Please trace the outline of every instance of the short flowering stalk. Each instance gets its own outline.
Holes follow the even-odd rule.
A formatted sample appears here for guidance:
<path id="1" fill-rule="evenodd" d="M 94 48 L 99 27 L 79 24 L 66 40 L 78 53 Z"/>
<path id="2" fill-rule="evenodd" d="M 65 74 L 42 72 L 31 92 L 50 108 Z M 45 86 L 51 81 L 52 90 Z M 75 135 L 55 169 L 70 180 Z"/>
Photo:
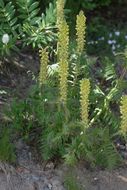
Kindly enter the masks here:
<path id="1" fill-rule="evenodd" d="M 120 130 L 124 137 L 125 136 L 126 138 L 127 132 L 127 95 L 124 95 L 121 100 L 120 112 L 121 114 L 121 123 Z"/>
<path id="2" fill-rule="evenodd" d="M 4 34 L 2 37 L 2 40 L 3 44 L 7 45 L 9 41 L 9 35 L 8 34 Z"/>
<path id="3" fill-rule="evenodd" d="M 57 50 L 59 66 L 59 70 L 60 86 L 60 101 L 64 103 L 65 104 L 66 104 L 67 98 L 67 88 L 68 78 L 67 80 L 68 76 L 68 54 L 69 38 L 69 28 L 66 22 L 67 21 L 63 21 L 60 25 L 58 36 L 58 48 Z"/>
<path id="4" fill-rule="evenodd" d="M 82 122 L 84 127 L 87 128 L 89 125 L 88 115 L 89 105 L 89 101 L 90 87 L 90 83 L 89 79 L 82 79 L 80 82 L 80 96 L 81 112 L 81 116 Z"/>
<path id="5" fill-rule="evenodd" d="M 41 62 L 40 66 L 39 81 L 40 86 L 41 85 L 46 83 L 47 77 L 48 63 L 49 61 L 48 52 L 46 51 L 46 47 L 45 49 L 41 48 L 43 49 L 39 50 L 40 58 L 40 64 Z"/>
<path id="6" fill-rule="evenodd" d="M 59 29 L 60 24 L 63 22 L 64 18 L 64 7 L 65 1 L 63 0 L 57 0 L 56 5 L 57 3 L 57 25 Z"/>
<path id="7" fill-rule="evenodd" d="M 76 28 L 77 34 L 76 32 L 77 37 L 76 42 L 77 40 L 77 53 L 80 54 L 82 53 L 84 49 L 85 39 L 85 35 L 86 31 L 85 33 L 86 27 L 86 18 L 82 10 L 81 12 L 80 10 L 79 15 L 77 15 L 76 24 Z"/>

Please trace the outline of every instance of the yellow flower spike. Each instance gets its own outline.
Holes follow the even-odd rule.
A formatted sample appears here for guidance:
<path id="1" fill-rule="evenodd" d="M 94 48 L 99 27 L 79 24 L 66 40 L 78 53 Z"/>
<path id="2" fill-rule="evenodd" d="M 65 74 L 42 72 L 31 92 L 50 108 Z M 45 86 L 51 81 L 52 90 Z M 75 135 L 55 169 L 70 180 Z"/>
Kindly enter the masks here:
<path id="1" fill-rule="evenodd" d="M 59 29 L 59 25 L 63 22 L 64 18 L 64 7 L 65 1 L 63 0 L 57 0 L 56 4 L 57 6 L 57 25 Z"/>
<path id="2" fill-rule="evenodd" d="M 80 83 L 80 95 L 81 99 L 80 97 L 81 111 L 81 117 L 82 121 L 86 128 L 87 126 L 88 128 L 88 122 L 89 124 L 88 117 L 88 113 L 89 99 L 90 87 L 90 83 L 89 79 L 82 79 Z"/>
<path id="3" fill-rule="evenodd" d="M 48 53 L 46 50 L 46 47 L 45 49 L 41 48 L 43 49 L 39 50 L 40 58 L 40 64 L 41 62 L 40 66 L 39 81 L 40 86 L 41 85 L 46 83 L 47 75 L 47 69 L 49 60 Z"/>
<path id="4" fill-rule="evenodd" d="M 63 55 L 64 56 L 64 60 L 67 60 L 68 58 L 68 52 L 69 38 L 69 27 L 66 22 L 67 21 L 63 21 L 60 25 L 59 29 L 58 38 L 58 53 L 57 51 L 58 55 L 58 59 L 60 59 L 58 60 L 63 59 Z"/>
<path id="5" fill-rule="evenodd" d="M 121 115 L 121 128 L 120 126 L 121 130 L 120 128 L 122 134 L 125 136 L 127 135 L 127 95 L 125 95 L 122 97 L 120 109 Z"/>
<path id="6" fill-rule="evenodd" d="M 61 65 L 59 69 L 60 81 L 60 101 L 65 104 L 66 104 L 67 98 L 67 84 L 68 80 L 67 82 L 68 72 L 68 63 L 64 61 L 63 63 L 61 60 L 60 65 Z"/>
<path id="7" fill-rule="evenodd" d="M 76 32 L 77 38 L 76 42 L 77 40 L 77 53 L 80 54 L 83 52 L 84 48 L 85 39 L 85 35 L 86 31 L 85 33 L 86 27 L 86 18 L 82 10 L 81 12 L 80 10 L 79 15 L 77 15 L 76 24 L 76 28 L 77 34 Z"/>
<path id="8" fill-rule="evenodd" d="M 66 22 L 67 21 L 63 21 L 60 25 L 58 36 L 58 47 L 57 51 L 59 52 L 57 52 L 58 56 L 59 68 L 60 86 L 60 98 L 61 102 L 65 103 L 66 105 L 67 95 L 67 85 L 68 69 L 68 54 L 69 38 L 69 28 Z"/>

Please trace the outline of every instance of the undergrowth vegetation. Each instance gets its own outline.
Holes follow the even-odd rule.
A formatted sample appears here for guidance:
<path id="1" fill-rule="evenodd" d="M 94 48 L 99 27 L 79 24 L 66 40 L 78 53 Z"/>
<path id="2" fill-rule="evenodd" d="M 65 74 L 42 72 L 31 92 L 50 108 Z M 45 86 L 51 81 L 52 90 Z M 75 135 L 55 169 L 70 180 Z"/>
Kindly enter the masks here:
<path id="1" fill-rule="evenodd" d="M 78 181 L 76 175 L 75 177 L 74 173 L 70 172 L 69 173 L 65 175 L 64 180 L 64 185 L 67 190 L 84 190 L 82 189 L 86 190 L 83 188 L 82 188 Z"/>
<path id="2" fill-rule="evenodd" d="M 12 163 L 15 163 L 16 160 L 15 149 L 14 145 L 12 141 L 11 134 L 12 136 L 12 131 L 9 127 L 4 125 L 4 128 L 1 124 L 0 127 L 1 127 L 0 132 L 1 130 L 0 141 L 1 146 L 0 151 L 0 160 L 4 162 L 9 161 Z"/>
<path id="3" fill-rule="evenodd" d="M 55 14 L 56 10 L 55 5 L 54 3 L 50 3 L 48 8 L 46 9 L 45 13 L 40 13 L 40 8 L 39 1 L 29 0 L 18 0 L 14 3 L 13 1 L 5 2 L 4 0 L 0 0 L 0 39 L 5 34 L 9 35 L 9 39 L 8 43 L 5 43 L 0 40 L 0 54 L 1 56 L 5 56 L 9 55 L 12 51 L 19 51 L 19 48 L 23 47 L 30 46 L 34 48 L 41 47 L 42 45 L 45 46 L 53 43 L 56 39 L 56 35 L 55 33 L 56 29 L 55 24 L 56 18 Z"/>
<path id="4" fill-rule="evenodd" d="M 24 100 L 15 100 L 12 104 L 11 109 L 7 114 L 10 120 L 12 130 L 31 144 L 32 142 L 43 160 L 63 159 L 68 165 L 74 165 L 80 160 L 86 161 L 91 167 L 99 166 L 102 168 L 107 168 L 111 169 L 121 164 L 122 159 L 114 143 L 116 138 L 122 137 L 126 141 L 127 124 L 126 107 L 127 101 L 126 92 L 127 84 L 126 79 L 127 57 L 127 51 L 114 57 L 115 63 L 110 58 L 104 57 L 100 59 L 88 56 L 86 52 L 86 18 L 82 10 L 80 11 L 76 19 L 76 26 L 75 43 L 71 42 L 69 37 L 69 27 L 64 17 L 64 6 L 61 0 L 57 0 L 57 11 L 56 24 L 58 31 L 57 48 L 54 60 L 57 60 L 57 63 L 50 62 L 49 55 L 49 48 L 44 46 L 39 50 L 40 58 L 40 72 L 36 84 L 30 91 L 30 95 Z M 40 43 L 40 38 L 36 39 L 36 43 L 32 41 L 34 46 L 38 46 L 39 47 L 50 42 L 49 38 L 46 40 L 48 34 L 52 35 L 52 33 L 48 33 L 48 28 L 45 28 L 42 21 L 42 17 L 36 22 L 36 16 L 38 13 L 38 3 L 31 1 L 34 4 L 27 4 L 29 13 L 26 16 L 25 4 L 23 4 L 18 0 L 17 6 L 20 13 L 20 17 L 21 25 L 16 27 L 14 31 L 18 32 L 17 28 L 21 28 L 21 36 L 23 34 L 26 45 L 30 34 L 31 35 L 36 38 L 36 32 L 41 31 L 40 34 L 41 38 L 45 38 L 46 42 L 41 39 L 43 43 Z M 4 6 L 4 4 L 1 0 L 3 8 L 5 7 L 5 11 L 10 8 L 15 11 L 11 3 Z M 16 23 L 16 20 L 12 20 L 14 14 L 11 14 L 7 23 L 10 25 L 10 22 Z M 8 143 L 5 135 L 3 135 L 0 141 Z M 12 147 L 9 147 L 9 151 L 5 148 L 6 153 L 12 152 Z M 2 154 L 7 158 L 9 159 L 10 155 Z M 118 60 L 120 60 L 121 64 L 120 66 Z"/>

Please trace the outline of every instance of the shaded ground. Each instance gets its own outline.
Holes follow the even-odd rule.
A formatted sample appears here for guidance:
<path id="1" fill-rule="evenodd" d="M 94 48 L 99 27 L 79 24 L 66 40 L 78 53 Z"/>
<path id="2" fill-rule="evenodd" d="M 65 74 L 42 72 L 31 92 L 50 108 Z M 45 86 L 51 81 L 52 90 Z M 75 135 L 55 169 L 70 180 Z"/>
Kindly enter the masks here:
<path id="1" fill-rule="evenodd" d="M 31 85 L 34 83 L 34 78 L 36 74 L 36 77 L 39 69 L 39 64 L 38 57 L 33 55 L 34 56 L 32 56 L 28 54 L 21 53 L 20 55 L 16 55 L 15 57 L 5 61 L 5 63 L 1 65 L 1 61 L 0 63 L 0 118 L 2 118 L 1 116 L 3 113 L 4 104 L 5 105 L 9 105 L 11 101 L 15 98 L 25 98 L 29 90 Z"/>
<path id="2" fill-rule="evenodd" d="M 20 138 L 16 143 L 17 163 L 15 167 L 4 163 L 0 163 L 0 190 L 64 190 L 64 175 L 72 170 L 63 165 L 61 165 L 54 169 L 54 165 L 52 162 L 50 163 L 40 165 L 37 163 L 30 150 L 30 147 L 25 144 Z M 35 75 L 36 77 L 39 70 L 39 62 L 37 57 L 29 55 L 22 54 L 14 58 L 9 64 L 12 64 L 11 69 L 6 72 L 1 71 L 0 76 L 0 121 L 4 120 L 3 109 L 5 105 L 9 106 L 10 102 L 16 97 L 20 98 L 24 98 L 27 94 L 31 85 L 34 83 L 33 78 Z M 124 167 L 112 171 L 102 170 L 97 169 L 92 171 L 86 169 L 84 164 L 80 164 L 78 167 L 73 169 L 78 179 L 84 190 L 127 190 L 127 170 L 126 163 Z"/>
<path id="3" fill-rule="evenodd" d="M 66 190 L 64 187 L 64 177 L 69 171 L 70 173 L 70 169 L 63 165 L 61 165 L 54 169 L 54 164 L 51 162 L 47 164 L 44 167 L 44 164 L 40 165 L 35 162 L 34 158 L 31 154 L 29 147 L 24 144 L 20 139 L 17 145 L 18 164 L 16 168 L 12 168 L 8 165 L 2 164 L 5 169 L 5 173 L 1 172 L 0 175 L 0 190 Z M 75 173 L 77 179 L 81 185 L 83 190 L 126 190 L 127 188 L 127 170 L 126 165 L 124 168 L 120 168 L 112 171 L 104 170 L 98 170 L 96 169 L 92 171 L 86 169 L 84 165 L 82 163 L 81 165 L 76 167 L 77 168 L 72 168 L 74 174 Z"/>
<path id="4" fill-rule="evenodd" d="M 29 147 L 26 145 L 20 140 L 17 143 L 17 165 L 15 168 L 11 166 L 4 163 L 0 163 L 0 167 L 2 170 L 2 172 L 0 174 L 0 190 L 48 190 L 52 189 L 57 190 L 64 190 L 59 174 L 57 174 L 57 170 L 54 170 L 54 166 L 53 163 L 48 163 L 44 170 L 44 165 L 42 164 L 41 166 L 34 161 L 34 159 L 31 154 Z"/>
<path id="5" fill-rule="evenodd" d="M 80 179 L 81 182 L 85 188 L 83 189 L 90 190 L 126 190 L 127 188 L 127 169 L 126 167 L 124 168 L 120 168 L 116 170 L 110 171 L 104 171 L 100 170 L 92 171 L 91 172 L 87 170 L 84 168 L 80 168 L 78 171 L 78 175 Z"/>

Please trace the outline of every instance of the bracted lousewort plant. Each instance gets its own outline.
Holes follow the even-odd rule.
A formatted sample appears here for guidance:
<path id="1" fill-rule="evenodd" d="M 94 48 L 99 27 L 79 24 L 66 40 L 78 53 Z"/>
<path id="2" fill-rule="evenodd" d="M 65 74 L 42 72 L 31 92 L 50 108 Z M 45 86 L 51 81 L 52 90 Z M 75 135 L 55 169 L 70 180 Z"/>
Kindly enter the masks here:
<path id="1" fill-rule="evenodd" d="M 63 21 L 60 25 L 58 37 L 58 54 L 59 70 L 60 86 L 60 101 L 66 104 L 67 98 L 67 88 L 68 84 L 67 86 L 68 80 L 68 54 L 69 38 L 69 28 L 66 22 L 67 21 Z"/>

